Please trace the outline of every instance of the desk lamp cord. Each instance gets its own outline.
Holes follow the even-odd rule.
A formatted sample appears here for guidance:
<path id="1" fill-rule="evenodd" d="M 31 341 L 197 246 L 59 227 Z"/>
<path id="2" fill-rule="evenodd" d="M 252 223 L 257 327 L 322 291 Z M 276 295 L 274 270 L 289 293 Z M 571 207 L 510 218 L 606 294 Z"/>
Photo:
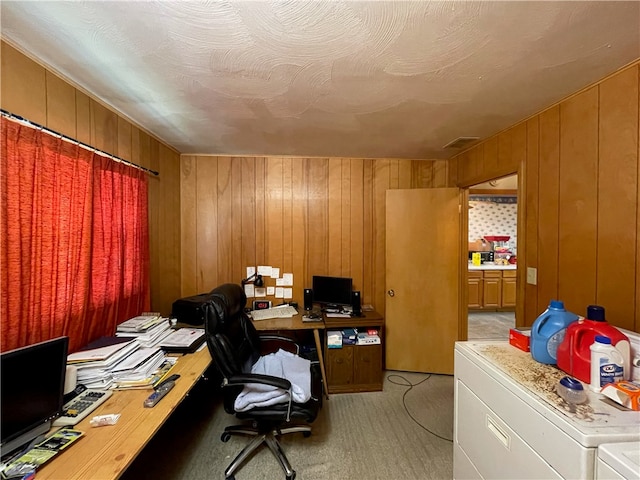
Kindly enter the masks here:
<path id="1" fill-rule="evenodd" d="M 411 419 L 419 426 L 431 434 L 438 438 L 449 442 L 453 442 L 453 440 L 440 435 L 434 432 L 420 423 L 411 413 L 408 408 L 406 404 L 406 397 L 409 392 L 416 386 L 420 385 L 431 377 L 431 374 L 428 374 L 425 378 L 418 382 L 414 384 L 410 382 L 404 377 L 400 375 L 396 374 L 391 374 L 387 376 L 388 381 L 396 385 L 405 386 L 409 388 L 404 392 L 402 401 L 404 406 L 405 410 Z M 396 377 L 400 378 L 403 382 L 394 381 L 391 377 Z"/>

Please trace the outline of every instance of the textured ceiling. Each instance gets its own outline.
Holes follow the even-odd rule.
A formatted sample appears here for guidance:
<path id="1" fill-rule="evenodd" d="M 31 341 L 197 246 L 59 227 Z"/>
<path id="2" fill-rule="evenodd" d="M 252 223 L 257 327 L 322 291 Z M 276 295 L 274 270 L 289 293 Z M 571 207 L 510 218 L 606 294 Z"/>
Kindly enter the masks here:
<path id="1" fill-rule="evenodd" d="M 640 57 L 640 2 L 424 1 L 308 1 L 200 1 L 21 2 L 1 0 L 1 38 L 117 110 L 183 153 L 244 154 L 355 157 L 448 158 L 459 151 L 443 146 L 461 135 L 487 138 Z"/>

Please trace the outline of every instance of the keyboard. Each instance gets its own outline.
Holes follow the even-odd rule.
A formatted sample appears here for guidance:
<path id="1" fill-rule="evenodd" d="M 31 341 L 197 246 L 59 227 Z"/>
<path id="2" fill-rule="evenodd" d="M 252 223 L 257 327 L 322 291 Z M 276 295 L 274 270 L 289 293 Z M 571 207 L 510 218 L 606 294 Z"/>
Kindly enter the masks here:
<path id="1" fill-rule="evenodd" d="M 278 318 L 290 318 L 298 314 L 297 310 L 293 307 L 289 305 L 284 305 L 267 309 L 255 310 L 251 312 L 251 317 L 255 320 L 264 320 Z"/>
<path id="2" fill-rule="evenodd" d="M 86 389 L 76 397 L 66 403 L 63 408 L 62 415 L 53 421 L 53 426 L 71 426 L 75 425 L 85 418 L 90 413 L 107 400 L 113 393 L 111 390 L 102 390 Z"/>

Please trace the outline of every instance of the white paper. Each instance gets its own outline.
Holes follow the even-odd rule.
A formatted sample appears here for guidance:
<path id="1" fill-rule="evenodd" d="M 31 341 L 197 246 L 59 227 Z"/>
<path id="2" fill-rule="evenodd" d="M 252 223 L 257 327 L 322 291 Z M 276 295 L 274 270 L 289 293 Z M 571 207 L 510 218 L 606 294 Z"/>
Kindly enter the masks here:
<path id="1" fill-rule="evenodd" d="M 267 295 L 274 295 L 275 293 L 275 287 L 271 286 L 268 286 L 267 289 Z"/>
<path id="2" fill-rule="evenodd" d="M 248 298 L 256 297 L 255 296 L 255 289 L 253 284 L 247 284 L 244 286 L 245 294 Z"/>
<path id="3" fill-rule="evenodd" d="M 246 278 L 249 278 L 255 274 L 255 272 L 256 268 L 253 266 L 248 266 L 250 267 L 246 267 Z"/>
<path id="4" fill-rule="evenodd" d="M 276 286 L 285 286 L 285 280 L 282 278 L 277 278 L 276 281 Z"/>
<path id="5" fill-rule="evenodd" d="M 285 299 L 289 299 L 293 298 L 293 289 L 291 288 L 283 288 L 284 293 L 284 297 Z"/>
<path id="6" fill-rule="evenodd" d="M 271 266 L 258 266 L 257 269 L 257 273 L 264 276 L 269 277 L 271 276 L 272 268 Z"/>
<path id="7" fill-rule="evenodd" d="M 283 286 L 293 286 L 293 274 L 291 273 L 283 273 L 283 275 L 282 277 L 284 281 L 285 282 Z"/>
<path id="8" fill-rule="evenodd" d="M 255 287 L 255 296 L 256 298 L 261 297 L 266 297 L 266 288 L 262 287 Z"/>
<path id="9" fill-rule="evenodd" d="M 278 298 L 284 298 L 284 288 L 280 287 L 276 287 L 275 290 L 275 297 Z"/>
<path id="10" fill-rule="evenodd" d="M 272 267 L 271 272 L 271 277 L 276 279 L 279 278 L 280 274 L 280 269 L 275 267 Z"/>

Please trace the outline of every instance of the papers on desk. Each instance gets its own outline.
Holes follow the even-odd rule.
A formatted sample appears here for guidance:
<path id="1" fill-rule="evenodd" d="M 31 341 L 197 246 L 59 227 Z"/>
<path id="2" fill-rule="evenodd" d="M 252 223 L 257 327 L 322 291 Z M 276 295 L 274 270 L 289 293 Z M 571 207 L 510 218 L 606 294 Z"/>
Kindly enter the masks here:
<path id="1" fill-rule="evenodd" d="M 135 317 L 132 319 L 128 320 L 117 327 L 116 336 L 134 338 L 139 342 L 142 347 L 153 347 L 159 345 L 165 337 L 171 333 L 170 331 L 171 325 L 169 319 L 160 317 L 154 317 L 155 319 L 152 324 L 145 328 L 135 330 L 137 324 L 135 322 L 131 324 L 129 328 L 123 326 L 129 322 L 138 318 L 145 318 L 143 317 Z"/>
<path id="2" fill-rule="evenodd" d="M 154 326 L 166 320 L 159 315 L 143 315 L 134 317 L 123 322 L 117 326 L 117 332 L 130 332 L 134 333 L 141 332 L 145 332 Z"/>
<path id="3" fill-rule="evenodd" d="M 166 352 L 185 353 L 192 353 L 205 342 L 205 331 L 201 328 L 180 328 L 163 339 L 159 346 Z"/>
<path id="4" fill-rule="evenodd" d="M 105 367 L 112 365 L 136 350 L 139 346 L 134 339 L 126 342 L 110 345 L 93 349 L 85 350 L 70 354 L 67 358 L 67 363 L 75 365 L 79 368 L 82 368 L 83 364 L 89 364 L 93 367 Z"/>

